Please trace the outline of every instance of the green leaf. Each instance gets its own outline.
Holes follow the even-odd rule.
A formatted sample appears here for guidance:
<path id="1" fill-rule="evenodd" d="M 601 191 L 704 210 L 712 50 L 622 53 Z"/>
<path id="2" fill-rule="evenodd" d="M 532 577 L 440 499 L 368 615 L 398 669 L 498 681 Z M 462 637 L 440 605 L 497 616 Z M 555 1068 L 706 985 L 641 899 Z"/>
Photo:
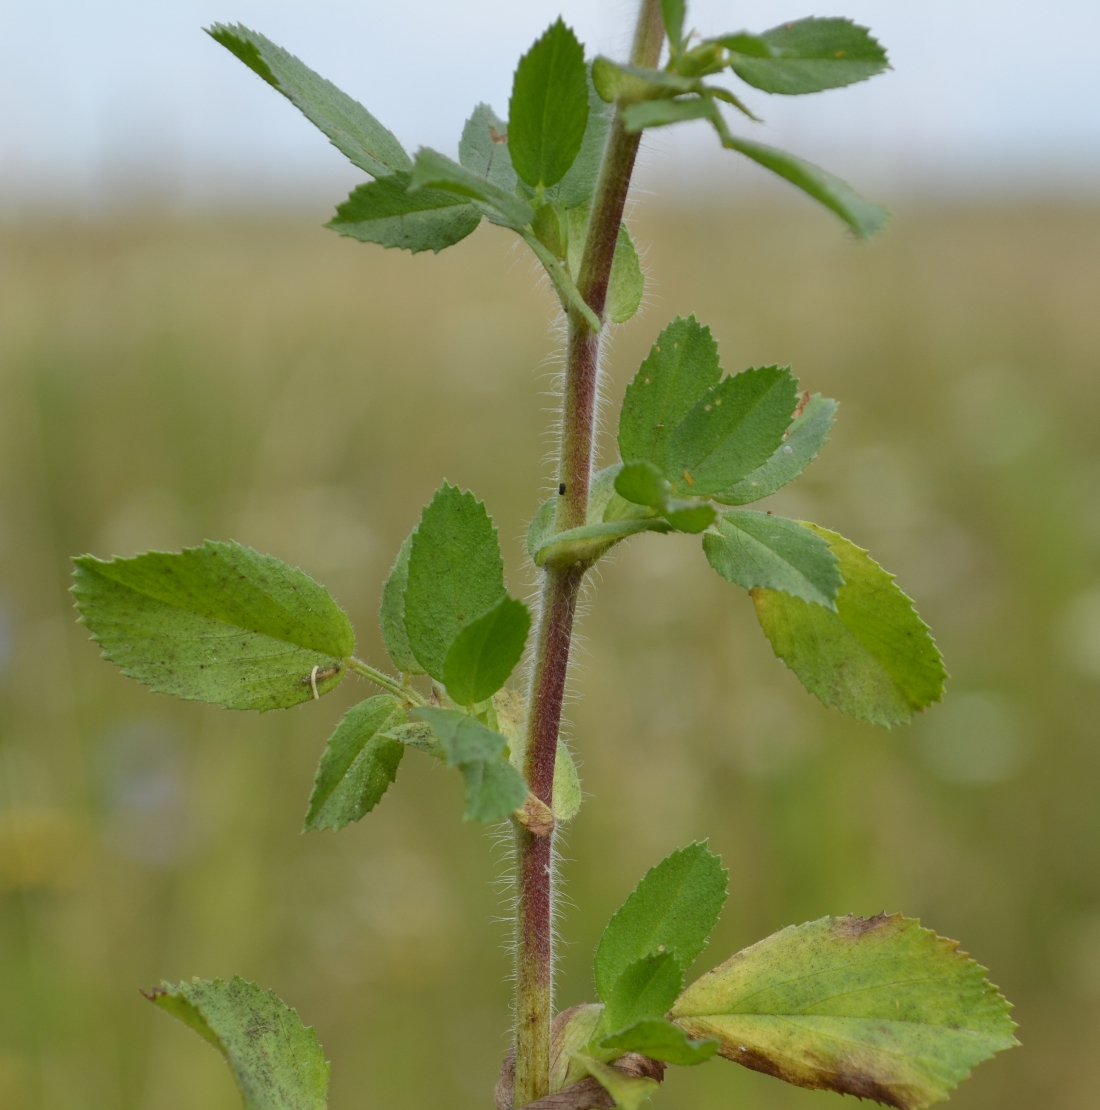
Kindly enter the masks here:
<path id="1" fill-rule="evenodd" d="M 504 685 L 522 656 L 531 621 L 528 609 L 522 602 L 506 596 L 491 610 L 463 628 L 453 642 L 444 662 L 444 683 L 450 697 L 458 704 L 469 705 L 487 700 Z"/>
<path id="2" fill-rule="evenodd" d="M 408 639 L 405 617 L 405 595 L 408 579 L 408 568 L 413 536 L 411 532 L 403 542 L 398 555 L 383 588 L 380 612 L 380 623 L 387 651 L 396 668 L 404 674 L 420 674 L 425 672 L 413 654 Z"/>
<path id="3" fill-rule="evenodd" d="M 425 189 L 440 189 L 458 196 L 474 200 L 484 205 L 486 213 L 492 221 L 518 230 L 529 224 L 534 216 L 533 210 L 524 200 L 494 184 L 488 179 L 429 148 L 422 148 L 417 152 L 415 162 L 410 174 L 410 188 L 414 192 Z"/>
<path id="4" fill-rule="evenodd" d="M 511 162 L 508 144 L 507 124 L 499 118 L 487 104 L 478 105 L 465 125 L 459 144 L 459 160 L 461 165 L 508 193 L 514 193 L 517 181 L 517 177 Z"/>
<path id="5" fill-rule="evenodd" d="M 444 668 L 448 652 L 462 630 L 494 607 L 504 597 L 503 564 L 495 530 L 484 506 L 470 493 L 444 483 L 424 510 L 421 521 L 413 535 L 408 566 L 408 581 L 405 593 L 405 621 L 410 648 L 427 674 L 444 683 Z"/>
<path id="6" fill-rule="evenodd" d="M 466 788 L 466 805 L 462 820 L 474 820 L 487 823 L 503 821 L 524 803 L 528 793 L 528 788 L 520 772 L 505 758 L 499 756 L 492 759 L 463 763 L 461 768 Z"/>
<path id="7" fill-rule="evenodd" d="M 885 208 L 863 198 L 844 181 L 819 167 L 773 147 L 736 138 L 719 130 L 723 145 L 739 152 L 786 180 L 837 214 L 859 238 L 868 239 L 883 228 L 889 219 L 889 213 Z"/>
<path id="8" fill-rule="evenodd" d="M 628 64 L 618 64 L 600 55 L 592 63 L 592 80 L 597 92 L 604 101 L 625 104 L 699 91 L 703 87 L 698 79 L 667 70 L 652 69 Z"/>
<path id="9" fill-rule="evenodd" d="M 656 509 L 678 530 L 693 533 L 701 532 L 712 525 L 718 516 L 712 505 L 695 501 L 670 499 L 670 484 L 652 463 L 642 461 L 624 465 L 615 480 L 616 492 L 627 501 Z"/>
<path id="10" fill-rule="evenodd" d="M 510 760 L 515 768 L 522 773 L 526 746 L 526 707 L 523 696 L 517 691 L 505 689 L 497 692 L 493 697 L 493 704 L 497 714 L 498 726 L 508 743 Z M 566 743 L 559 738 L 557 749 L 553 785 L 552 812 L 556 823 L 567 823 L 575 817 L 582 804 L 582 792 L 575 762 Z"/>
<path id="11" fill-rule="evenodd" d="M 783 930 L 741 952 L 688 987 L 672 1010 L 675 1022 L 693 1036 L 717 1037 L 723 1056 L 801 1087 L 832 1090 L 868 1098 L 905 1110 L 919 1110 L 945 1097 L 978 1063 L 1016 1044 L 1007 1001 L 985 977 L 983 968 L 957 950 L 957 944 L 898 914 L 872 917 L 829 917 Z"/>
<path id="12" fill-rule="evenodd" d="M 580 150 L 588 118 L 588 83 L 583 48 L 570 28 L 559 18 L 520 60 L 515 74 L 509 108 L 509 146 L 513 164 L 520 178 L 533 188 L 552 186 L 561 180 L 572 165 Z"/>
<path id="13" fill-rule="evenodd" d="M 363 106 L 262 35 L 242 25 L 215 24 L 206 31 L 289 100 L 355 165 L 376 177 L 410 169 L 413 163 L 394 135 L 369 113 Z"/>
<path id="14" fill-rule="evenodd" d="M 658 1083 L 652 1078 L 630 1076 L 610 1065 L 582 1053 L 571 1053 L 571 1057 L 585 1068 L 605 1089 L 613 1098 L 616 1106 L 626 1110 L 637 1110 L 643 1102 L 649 1098 L 658 1087 Z"/>
<path id="15" fill-rule="evenodd" d="M 679 53 L 683 43 L 683 28 L 685 16 L 685 0 L 661 0 L 661 9 L 662 19 L 672 52 Z"/>
<path id="16" fill-rule="evenodd" d="M 633 317 L 639 309 L 644 295 L 645 281 L 637 251 L 625 224 L 621 224 L 616 243 L 609 280 L 605 309 L 607 318 L 617 324 L 625 323 Z"/>
<path id="17" fill-rule="evenodd" d="M 425 189 L 408 193 L 411 180 L 409 173 L 399 172 L 359 186 L 337 208 L 335 217 L 325 225 L 343 236 L 384 246 L 406 249 L 413 253 L 430 250 L 436 253 L 468 236 L 480 223 L 481 213 L 471 204 L 445 190 Z"/>
<path id="18" fill-rule="evenodd" d="M 771 366 L 753 369 L 728 377 L 701 397 L 674 430 L 669 442 L 665 471 L 677 493 L 700 496 L 720 491 L 764 463 L 782 443 L 783 434 L 791 422 L 797 399 L 797 389 L 788 367 Z"/>
<path id="19" fill-rule="evenodd" d="M 626 966 L 616 979 L 605 1000 L 605 1008 L 601 1023 L 601 1030 L 606 1033 L 615 1033 L 631 1027 L 640 1021 L 662 1018 L 681 993 L 683 984 L 683 969 L 675 952 L 663 951 L 639 959 Z"/>
<path id="20" fill-rule="evenodd" d="M 816 394 L 809 399 L 800 415 L 791 423 L 783 442 L 765 463 L 728 488 L 713 494 L 714 500 L 731 505 L 741 505 L 750 503 L 772 494 L 797 477 L 816 456 L 826 441 L 837 411 L 837 402 Z"/>
<path id="21" fill-rule="evenodd" d="M 621 974 L 637 960 L 666 951 L 675 954 L 680 970 L 686 970 L 704 948 L 708 936 L 716 923 L 726 896 L 727 873 L 717 856 L 710 853 L 705 842 L 692 844 L 674 852 L 648 872 L 622 906 L 611 919 L 600 940 L 594 960 L 594 973 L 598 995 L 606 1002 Z"/>
<path id="22" fill-rule="evenodd" d="M 304 1026 L 295 1011 L 284 1004 L 272 991 L 263 991 L 255 984 L 236 977 L 228 982 L 196 979 L 176 985 L 164 983 L 147 995 L 149 1000 L 193 1029 L 223 1055 L 241 1094 L 245 1110 L 325 1110 L 329 1068 L 313 1028 Z"/>
<path id="23" fill-rule="evenodd" d="M 534 537 L 535 543 L 532 558 L 537 566 L 552 565 L 569 565 L 594 562 L 616 543 L 629 536 L 645 531 L 669 531 L 669 524 L 661 518 L 608 521 L 589 524 L 557 533 Z M 529 530 L 529 545 L 532 537 Z"/>
<path id="24" fill-rule="evenodd" d="M 721 515 L 713 529 L 703 537 L 703 549 L 712 567 L 726 580 L 750 590 L 757 587 L 779 591 L 836 612 L 836 596 L 843 583 L 836 556 L 825 539 L 815 534 L 798 522 L 774 515 L 748 510 L 734 510 Z"/>
<path id="25" fill-rule="evenodd" d="M 711 117 L 715 109 L 709 100 L 698 96 L 684 97 L 686 98 L 650 100 L 630 104 L 623 109 L 623 120 L 626 131 L 635 132 L 650 128 L 668 125 L 684 121 Z"/>
<path id="26" fill-rule="evenodd" d="M 678 317 L 663 330 L 626 392 L 620 417 L 618 440 L 621 456 L 626 463 L 648 460 L 664 472 L 669 442 L 673 432 L 696 403 L 722 377 L 717 346 L 708 327 L 700 325 L 693 315 L 686 319 Z"/>
<path id="27" fill-rule="evenodd" d="M 546 199 L 560 204 L 567 209 L 591 205 L 597 183 L 613 115 L 613 108 L 600 97 L 592 83 L 590 66 L 586 72 L 589 112 L 581 147 L 570 168 L 560 182 L 546 190 Z"/>
<path id="28" fill-rule="evenodd" d="M 716 1039 L 693 1040 L 679 1027 L 667 1021 L 650 1019 L 638 1023 L 599 1042 L 600 1048 L 620 1052 L 637 1052 L 650 1058 L 682 1066 L 698 1065 L 710 1059 L 720 1047 Z"/>
<path id="29" fill-rule="evenodd" d="M 500 755 L 506 746 L 505 737 L 489 728 L 473 717 L 461 711 L 428 706 L 412 710 L 413 715 L 430 724 L 441 742 L 447 763 L 452 766 L 459 766 L 466 763 L 488 760 Z"/>
<path id="30" fill-rule="evenodd" d="M 434 729 L 426 721 L 414 721 L 389 726 L 381 735 L 405 746 L 415 748 L 435 758 L 446 760 L 446 752 Z"/>
<path id="31" fill-rule="evenodd" d="M 236 709 L 266 710 L 299 704 L 336 687 L 345 674 L 344 658 L 354 651 L 354 635 L 348 618 L 324 588 L 302 571 L 239 544 L 207 541 L 204 545 L 174 553 L 150 552 L 133 558 L 102 561 L 90 555 L 75 558 L 73 593 L 82 619 L 103 649 L 103 656 L 156 691 Z"/>
<path id="32" fill-rule="evenodd" d="M 837 534 L 808 523 L 807 528 L 829 543 L 845 583 L 836 595 L 836 613 L 775 590 L 753 589 L 752 594 L 759 621 L 775 652 L 799 678 L 803 685 L 826 705 L 836 707 L 858 719 L 887 726 L 905 722 L 916 712 L 941 698 L 946 674 L 941 656 L 925 624 L 916 613 L 911 600 L 867 553 Z"/>
<path id="33" fill-rule="evenodd" d="M 398 699 L 388 695 L 377 695 L 347 710 L 329 741 L 318 767 L 304 826 L 306 830 L 339 829 L 361 818 L 376 806 L 395 778 L 404 749 L 402 744 L 384 735 L 388 728 L 404 724 L 405 717 Z"/>
<path id="34" fill-rule="evenodd" d="M 810 17 L 776 27 L 757 36 L 743 33 L 714 40 L 729 48 L 730 66 L 739 77 L 754 87 L 769 93 L 792 95 L 811 93 L 849 85 L 869 78 L 889 68 L 886 52 L 867 29 L 843 18 L 820 18 Z"/>

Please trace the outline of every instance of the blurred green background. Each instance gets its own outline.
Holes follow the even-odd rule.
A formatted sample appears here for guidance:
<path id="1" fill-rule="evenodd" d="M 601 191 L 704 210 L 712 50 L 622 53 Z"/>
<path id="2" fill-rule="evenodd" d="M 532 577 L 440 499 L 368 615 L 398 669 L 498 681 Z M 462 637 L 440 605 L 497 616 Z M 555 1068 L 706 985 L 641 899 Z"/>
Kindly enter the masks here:
<path id="1" fill-rule="evenodd" d="M 0 228 L 0 1106 L 4 1110 L 219 1110 L 240 1105 L 224 1065 L 198 1038 L 146 1004 L 137 991 L 162 979 L 243 975 L 278 990 L 315 1027 L 331 1060 L 333 1108 L 488 1107 L 509 1022 L 506 846 L 478 826 L 460 824 L 460 779 L 410 752 L 388 797 L 365 821 L 336 835 L 299 833 L 316 761 L 342 710 L 371 691 L 355 679 L 318 705 L 261 717 L 172 702 L 116 674 L 75 623 L 67 586 L 71 553 L 121 554 L 232 537 L 306 568 L 352 612 L 363 658 L 382 663 L 376 601 L 396 548 L 443 477 L 478 492 L 499 524 L 513 594 L 531 590 L 522 535 L 547 487 L 558 323 L 527 256 L 494 228 L 433 259 L 343 242 L 302 216 L 167 218 L 150 213 L 94 223 L 38 219 Z M 1100 208 L 1086 205 L 904 205 L 881 241 L 860 247 L 808 206 L 723 207 L 647 199 L 634 224 L 651 275 L 644 313 L 613 336 L 606 363 L 606 463 L 621 392 L 664 322 L 694 310 L 719 338 L 725 369 L 790 360 L 805 385 L 842 401 L 832 443 L 775 508 L 841 530 L 893 570 L 935 630 L 953 676 L 946 703 L 893 733 L 853 723 L 816 703 L 773 656 L 744 595 L 715 576 L 690 537 L 634 538 L 601 566 L 583 619 L 567 717 L 588 800 L 563 842 L 559 1006 L 591 999 L 590 956 L 604 922 L 644 871 L 672 848 L 706 835 L 730 868 L 730 901 L 699 970 L 781 926 L 827 914 L 900 909 L 964 943 L 1015 1003 L 1024 1047 L 983 1066 L 953 1099 L 960 1109 L 1096 1106 L 1100 1019 L 1100 447 Z M 673 1072 L 653 1102 L 657 1110 L 779 1110 L 840 1103 L 721 1062 Z"/>

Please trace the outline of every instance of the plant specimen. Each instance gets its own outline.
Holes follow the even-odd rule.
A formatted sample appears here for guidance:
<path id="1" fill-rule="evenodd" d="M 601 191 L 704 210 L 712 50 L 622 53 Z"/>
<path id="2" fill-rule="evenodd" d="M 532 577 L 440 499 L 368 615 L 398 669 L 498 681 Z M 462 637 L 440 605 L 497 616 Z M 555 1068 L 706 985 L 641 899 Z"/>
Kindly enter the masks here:
<path id="1" fill-rule="evenodd" d="M 602 342 L 608 330 L 631 319 L 643 299 L 644 277 L 623 213 L 642 132 L 696 118 L 709 121 L 722 145 L 774 172 L 836 213 L 859 238 L 884 225 L 886 212 L 822 169 L 732 132 L 726 114 L 756 119 L 735 93 L 715 80 L 728 73 L 769 95 L 809 94 L 867 79 L 887 68 L 886 53 L 867 30 L 844 19 L 805 18 L 759 34 L 688 35 L 682 0 L 642 0 L 630 60 L 591 59 L 563 21 L 554 22 L 518 62 L 506 121 L 484 103 L 473 110 L 460 138 L 458 162 L 427 148 L 412 156 L 367 110 L 269 40 L 242 26 L 214 25 L 209 33 L 303 112 L 371 180 L 355 189 L 328 225 L 344 236 L 414 252 L 444 250 L 488 220 L 517 233 L 546 270 L 568 325 L 555 493 L 530 522 L 527 547 L 543 583 L 537 614 L 507 592 L 494 522 L 473 494 L 443 483 L 398 553 L 381 599 L 381 621 L 392 672 L 357 658 L 352 624 L 327 591 L 303 571 L 235 543 L 211 542 L 173 554 L 152 551 L 132 559 L 77 558 L 74 591 L 82 619 L 111 661 L 154 690 L 236 709 L 271 710 L 321 698 L 354 672 L 382 690 L 346 712 L 321 759 L 305 818 L 307 830 L 338 830 L 373 810 L 391 785 L 408 747 L 456 769 L 465 781 L 465 820 L 511 823 L 515 840 L 515 1028 L 495 1096 L 498 1108 L 636 1108 L 662 1081 L 666 1064 L 694 1066 L 718 1055 L 803 1087 L 831 1089 L 911 1110 L 942 1100 L 976 1064 L 1015 1043 L 1008 1003 L 957 946 L 900 914 L 822 919 L 781 931 L 733 956 L 685 988 L 684 973 L 704 948 L 726 896 L 726 872 L 705 844 L 693 843 L 656 864 L 610 921 L 594 956 L 596 1002 L 553 1014 L 553 838 L 576 814 L 582 797 L 572 756 L 559 735 L 577 602 L 586 574 L 613 546 L 641 533 L 698 533 L 705 558 L 724 579 L 748 590 L 773 651 L 824 704 L 885 727 L 903 722 L 941 696 L 946 671 L 932 636 L 892 577 L 854 543 L 820 526 L 746 508 L 796 479 L 825 443 L 838 406 L 802 389 L 787 366 L 761 366 L 726 375 L 707 326 L 678 316 L 661 331 L 626 392 L 618 424 L 619 461 L 596 468 L 595 431 Z M 329 1068 L 311 1030 L 272 993 L 236 978 L 161 986 L 149 997 L 197 1030 L 224 1055 L 250 1109 L 324 1107 Z M 526 654 L 527 691 L 506 685 Z"/>

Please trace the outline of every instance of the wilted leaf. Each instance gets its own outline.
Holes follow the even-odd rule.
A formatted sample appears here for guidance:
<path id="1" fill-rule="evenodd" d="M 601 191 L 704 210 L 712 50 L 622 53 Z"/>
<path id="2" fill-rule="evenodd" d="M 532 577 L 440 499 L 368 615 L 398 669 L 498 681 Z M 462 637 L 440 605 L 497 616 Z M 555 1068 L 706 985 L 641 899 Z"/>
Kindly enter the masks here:
<path id="1" fill-rule="evenodd" d="M 405 715 L 398 700 L 390 695 L 378 695 L 358 704 L 347 711 L 329 740 L 318 767 L 305 821 L 305 830 L 338 829 L 360 819 L 378 803 L 394 779 L 404 751 L 402 743 L 385 735 L 388 729 L 405 724 Z"/>
<path id="2" fill-rule="evenodd" d="M 946 674 L 941 656 L 928 629 L 894 579 L 858 547 L 837 534 L 811 524 L 802 525 L 829 543 L 845 583 L 836 594 L 836 612 L 771 589 L 753 589 L 752 595 L 760 622 L 776 653 L 822 703 L 836 707 L 861 720 L 888 726 L 908 721 L 915 712 L 940 699 Z"/>
<path id="3" fill-rule="evenodd" d="M 178 985 L 164 983 L 147 996 L 154 1004 L 181 1020 L 217 1049 L 226 1060 L 236 1082 L 246 1110 L 325 1110 L 329 1068 L 312 1027 L 304 1026 L 295 1011 L 284 1004 L 272 991 L 263 991 L 255 984 L 236 977 L 228 982 L 195 979 Z"/>
<path id="4" fill-rule="evenodd" d="M 178 553 L 151 552 L 132 558 L 103 561 L 89 555 L 75 559 L 73 594 L 82 619 L 103 649 L 103 656 L 156 691 L 236 709 L 268 710 L 298 704 L 333 689 L 345 675 L 344 658 L 354 651 L 354 635 L 348 618 L 324 588 L 302 571 L 239 544 L 210 542 Z"/>
<path id="5" fill-rule="evenodd" d="M 692 1036 L 717 1037 L 722 1056 L 802 1087 L 828 1089 L 868 1098 L 904 1110 L 918 1110 L 943 1099 L 977 1064 L 1016 1043 L 1008 1003 L 986 979 L 983 968 L 957 951 L 957 942 L 946 940 L 900 914 L 871 917 L 831 917 L 785 929 L 735 955 L 688 987 L 672 1009 L 672 1019 Z"/>

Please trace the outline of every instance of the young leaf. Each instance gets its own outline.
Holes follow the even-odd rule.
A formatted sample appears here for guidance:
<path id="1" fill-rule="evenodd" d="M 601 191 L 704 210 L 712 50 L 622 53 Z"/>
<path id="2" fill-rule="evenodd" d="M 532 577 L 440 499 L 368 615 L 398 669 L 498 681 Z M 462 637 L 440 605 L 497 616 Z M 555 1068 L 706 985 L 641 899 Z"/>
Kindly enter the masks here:
<path id="1" fill-rule="evenodd" d="M 466 805 L 462 819 L 490 823 L 504 820 L 523 805 L 528 793 L 528 788 L 522 776 L 507 759 L 498 756 L 491 759 L 470 762 L 460 765 L 466 788 Z"/>
<path id="2" fill-rule="evenodd" d="M 722 867 L 719 857 L 709 852 L 705 842 L 692 844 L 674 852 L 648 872 L 622 906 L 611 919 L 600 940 L 594 960 L 595 983 L 601 999 L 607 1000 L 621 974 L 637 960 L 665 951 L 673 953 L 681 970 L 686 970 L 702 950 L 717 920 L 726 897 L 727 872 Z"/>
<path id="3" fill-rule="evenodd" d="M 581 147 L 588 118 L 588 83 L 583 48 L 570 28 L 559 18 L 520 60 L 515 75 L 509 109 L 509 146 L 513 164 L 520 178 L 533 188 L 552 186 L 561 180 L 572 165 Z"/>
<path id="4" fill-rule="evenodd" d="M 643 1076 L 631 1076 L 610 1065 L 582 1053 L 571 1053 L 572 1058 L 597 1080 L 612 1097 L 616 1106 L 624 1110 L 638 1110 L 642 1103 L 647 1100 L 658 1087 L 657 1080 Z"/>
<path id="5" fill-rule="evenodd" d="M 685 16 L 685 0 L 661 0 L 661 9 L 662 19 L 671 50 L 674 54 L 679 52 L 683 43 L 683 28 Z"/>
<path id="6" fill-rule="evenodd" d="M 404 751 L 402 743 L 384 735 L 387 729 L 405 724 L 405 715 L 397 699 L 388 695 L 377 695 L 347 710 L 329 741 L 318 767 L 304 825 L 305 830 L 339 829 L 361 818 L 376 806 L 394 779 Z"/>
<path id="7" fill-rule="evenodd" d="M 826 441 L 834 420 L 838 405 L 836 401 L 815 394 L 808 400 L 802 412 L 791 424 L 783 442 L 766 462 L 733 485 L 712 495 L 715 501 L 731 505 L 744 505 L 770 495 L 797 477 L 816 456 Z"/>
<path id="8" fill-rule="evenodd" d="M 664 99 L 643 101 L 627 105 L 622 112 L 625 129 L 630 132 L 636 132 L 649 128 L 663 126 L 689 120 L 711 118 L 715 110 L 713 105 L 707 98 L 696 96 L 674 99 Z"/>
<path id="9" fill-rule="evenodd" d="M 665 479 L 661 470 L 652 463 L 643 460 L 624 464 L 615 479 L 615 491 L 621 496 L 632 503 L 661 510 L 667 502 L 671 489 L 670 483 Z"/>
<path id="10" fill-rule="evenodd" d="M 776 27 L 759 35 L 743 33 L 716 39 L 730 51 L 730 68 L 747 83 L 766 92 L 791 95 L 811 93 L 844 86 L 865 80 L 889 68 L 886 52 L 867 29 L 843 18 L 820 18 L 810 17 Z"/>
<path id="11" fill-rule="evenodd" d="M 601 1028 L 606 1033 L 616 1033 L 636 1025 L 640 1021 L 662 1018 L 680 994 L 683 982 L 683 969 L 675 952 L 662 951 L 632 962 L 620 973 L 606 998 Z"/>
<path id="12" fill-rule="evenodd" d="M 771 589 L 752 589 L 758 619 L 775 652 L 799 678 L 803 685 L 826 705 L 836 707 L 854 717 L 887 727 L 908 721 L 914 713 L 941 699 L 946 674 L 941 656 L 928 629 L 894 579 L 858 547 L 837 534 L 808 523 L 806 528 L 829 543 L 844 582 L 836 596 L 836 612 Z"/>
<path id="13" fill-rule="evenodd" d="M 872 917 L 831 917 L 783 930 L 741 952 L 688 987 L 672 1009 L 673 1021 L 693 1036 L 717 1037 L 722 1056 L 802 1087 L 831 1090 L 869 1098 L 903 1110 L 919 1110 L 944 1098 L 978 1063 L 1016 1044 L 1007 1001 L 984 976 L 984 969 L 956 949 L 958 945 L 898 914 Z"/>
<path id="14" fill-rule="evenodd" d="M 645 281 L 637 252 L 626 226 L 621 224 L 617 240 L 609 280 L 605 310 L 607 318 L 618 325 L 631 319 L 639 309 L 644 295 Z"/>
<path id="15" fill-rule="evenodd" d="M 628 64 L 618 64 L 602 56 L 594 59 L 592 66 L 592 78 L 595 89 L 603 100 L 624 105 L 651 99 L 670 97 L 685 93 L 698 92 L 702 87 L 698 79 L 664 69 L 659 70 Z"/>
<path id="16" fill-rule="evenodd" d="M 450 697 L 458 704 L 469 705 L 487 700 L 504 685 L 522 656 L 531 621 L 528 608 L 521 602 L 505 595 L 495 607 L 463 628 L 452 644 L 444 661 L 443 680 Z"/>
<path id="17" fill-rule="evenodd" d="M 567 823 L 575 817 L 581 805 L 582 793 L 576 764 L 566 743 L 559 738 L 557 749 L 553 787 L 552 812 L 556 823 Z M 508 743 L 510 760 L 516 769 L 522 773 L 526 744 L 526 732 L 525 728 L 526 706 L 523 697 L 518 691 L 505 689 L 497 692 L 493 697 L 493 703 L 497 716 L 498 726 Z"/>
<path id="18" fill-rule="evenodd" d="M 416 155 L 416 160 L 410 174 L 410 188 L 414 192 L 424 189 L 438 189 L 485 204 L 486 213 L 492 221 L 518 230 L 531 223 L 534 215 L 533 209 L 524 201 L 512 193 L 501 188 L 477 173 L 428 148 L 421 148 Z"/>
<path id="19" fill-rule="evenodd" d="M 448 651 L 460 632 L 506 597 L 503 582 L 503 565 L 495 529 L 481 502 L 445 482 L 424 510 L 421 521 L 413 535 L 408 566 L 408 581 L 405 593 L 405 622 L 410 648 L 426 673 L 444 683 L 444 666 Z"/>
<path id="20" fill-rule="evenodd" d="M 453 193 L 430 188 L 408 193 L 411 180 L 408 173 L 399 172 L 359 186 L 337 207 L 336 214 L 325 226 L 346 237 L 408 250 L 413 253 L 430 250 L 436 253 L 458 242 L 476 229 L 482 217 L 478 209 Z"/>
<path id="21" fill-rule="evenodd" d="M 889 213 L 885 208 L 865 199 L 841 179 L 817 166 L 770 146 L 736 138 L 720 129 L 719 133 L 723 146 L 737 151 L 786 180 L 837 214 L 859 238 L 868 239 L 883 228 L 889 219 Z"/>
<path id="22" fill-rule="evenodd" d="M 295 1011 L 284 1004 L 272 991 L 262 991 L 256 984 L 236 977 L 229 982 L 196 979 L 176 985 L 164 983 L 145 997 L 196 1031 L 226 1059 L 240 1092 L 245 1110 L 325 1110 L 329 1068 L 313 1028 L 304 1026 Z"/>
<path id="23" fill-rule="evenodd" d="M 536 523 L 546 525 L 546 521 L 536 516 L 528 535 L 528 547 L 536 566 L 592 564 L 616 543 L 629 536 L 648 530 L 663 532 L 671 530 L 669 523 L 659 518 L 632 519 L 599 522 L 585 525 L 558 533 L 532 533 Z M 553 518 L 551 514 L 549 525 L 552 530 Z"/>
<path id="24" fill-rule="evenodd" d="M 773 366 L 747 370 L 727 378 L 704 394 L 676 427 L 670 437 L 664 470 L 675 491 L 683 495 L 703 496 L 722 490 L 765 462 L 782 443 L 783 434 L 791 422 L 797 399 L 796 383 L 787 368 Z"/>
<path id="25" fill-rule="evenodd" d="M 661 332 L 655 344 L 626 391 L 620 417 L 618 439 L 621 456 L 626 463 L 648 460 L 664 472 L 669 440 L 674 430 L 696 403 L 722 377 L 717 348 L 708 328 L 699 324 L 693 315 L 686 319 L 678 317 Z"/>
<path id="26" fill-rule="evenodd" d="M 459 144 L 459 160 L 461 165 L 508 193 L 515 193 L 517 178 L 509 155 L 507 124 L 499 118 L 487 104 L 478 105 L 465 125 Z"/>
<path id="27" fill-rule="evenodd" d="M 425 672 L 413 654 L 408 639 L 405 617 L 405 596 L 408 580 L 408 568 L 413 536 L 411 532 L 403 542 L 391 571 L 383 587 L 380 614 L 381 629 L 388 654 L 398 670 L 404 674 L 421 674 Z"/>
<path id="28" fill-rule="evenodd" d="M 648 1019 L 640 1022 L 629 1028 L 602 1039 L 598 1044 L 601 1049 L 617 1052 L 637 1052 L 650 1058 L 682 1066 L 696 1065 L 707 1061 L 719 1050 L 719 1042 L 715 1039 L 693 1040 L 679 1027 L 665 1020 Z"/>
<path id="29" fill-rule="evenodd" d="M 262 35 L 242 25 L 214 24 L 207 32 L 289 100 L 355 165 L 376 177 L 411 169 L 412 162 L 394 135 L 374 118 L 363 106 Z"/>
<path id="30" fill-rule="evenodd" d="M 713 530 L 703 536 L 703 549 L 710 564 L 724 578 L 749 590 L 758 587 L 779 591 L 836 612 L 836 596 L 843 583 L 836 556 L 825 539 L 815 534 L 798 522 L 752 510 L 736 510 L 721 514 Z"/>
<path id="31" fill-rule="evenodd" d="M 475 718 L 463 712 L 435 707 L 420 707 L 412 711 L 415 716 L 431 725 L 442 745 L 447 763 L 451 766 L 459 766 L 466 763 L 488 760 L 500 755 L 505 748 L 506 740 L 504 736 L 490 729 Z"/>
<path id="32" fill-rule="evenodd" d="M 236 709 L 266 710 L 291 706 L 332 690 L 345 675 L 344 658 L 354 651 L 354 635 L 348 618 L 324 588 L 302 571 L 239 544 L 211 542 L 173 554 L 153 551 L 133 558 L 103 561 L 89 555 L 75 558 L 73 593 L 82 619 L 103 649 L 103 656 L 156 691 Z"/>

